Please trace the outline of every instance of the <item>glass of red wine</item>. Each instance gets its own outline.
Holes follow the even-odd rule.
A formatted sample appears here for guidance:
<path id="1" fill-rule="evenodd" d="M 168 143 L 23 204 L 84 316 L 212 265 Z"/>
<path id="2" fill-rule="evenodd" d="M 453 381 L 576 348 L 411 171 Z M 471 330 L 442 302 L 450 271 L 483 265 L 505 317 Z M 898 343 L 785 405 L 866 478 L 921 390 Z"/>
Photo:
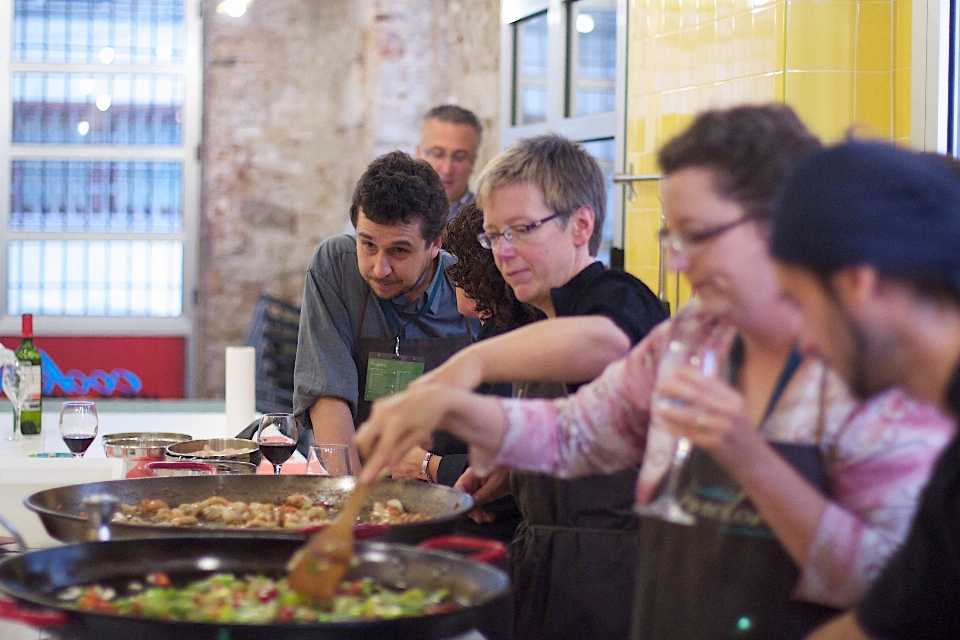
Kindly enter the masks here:
<path id="1" fill-rule="evenodd" d="M 275 474 L 280 474 L 282 465 L 290 458 L 296 448 L 298 437 L 297 425 L 294 415 L 289 413 L 268 413 L 261 416 L 257 437 L 257 441 L 261 452 L 273 466 Z"/>
<path id="2" fill-rule="evenodd" d="M 62 406 L 60 412 L 59 429 L 63 440 L 75 458 L 82 458 L 96 436 L 98 429 L 98 418 L 95 403 L 91 401 L 65 401 Z"/>

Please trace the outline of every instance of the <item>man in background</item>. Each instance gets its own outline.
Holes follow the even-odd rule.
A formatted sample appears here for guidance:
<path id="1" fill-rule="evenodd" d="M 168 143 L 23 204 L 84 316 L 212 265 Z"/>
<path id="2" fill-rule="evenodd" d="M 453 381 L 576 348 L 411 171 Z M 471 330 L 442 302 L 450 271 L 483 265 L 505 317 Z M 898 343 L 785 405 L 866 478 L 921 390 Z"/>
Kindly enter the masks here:
<path id="1" fill-rule="evenodd" d="M 469 181 L 474 168 L 482 135 L 482 126 L 474 113 L 457 105 L 439 105 L 429 110 L 423 119 L 420 143 L 416 145 L 416 156 L 427 161 L 440 177 L 448 203 L 447 220 L 452 219 L 462 205 L 474 201 L 474 195 L 469 189 Z M 343 229 L 344 234 L 355 235 L 354 223 L 349 219 Z"/>
<path id="2" fill-rule="evenodd" d="M 847 381 L 852 391 L 863 398 L 895 385 L 957 418 L 960 412 L 960 182 L 946 160 L 875 142 L 851 141 L 812 155 L 789 177 L 779 199 L 772 232 L 772 255 L 777 259 L 781 290 L 803 312 L 802 350 L 826 358 Z M 890 640 L 960 638 L 960 439 L 955 437 L 941 455 L 923 495 L 907 540 L 883 570 L 859 606 L 812 634 L 816 640 L 879 638 Z"/>
<path id="3" fill-rule="evenodd" d="M 482 126 L 474 113 L 457 105 L 440 105 L 433 108 L 425 115 L 421 129 L 421 141 L 416 147 L 416 155 L 429 163 L 439 175 L 443 184 L 449 204 L 448 219 L 452 218 L 461 206 L 473 200 L 475 195 L 469 191 L 469 181 L 475 165 L 482 134 Z"/>

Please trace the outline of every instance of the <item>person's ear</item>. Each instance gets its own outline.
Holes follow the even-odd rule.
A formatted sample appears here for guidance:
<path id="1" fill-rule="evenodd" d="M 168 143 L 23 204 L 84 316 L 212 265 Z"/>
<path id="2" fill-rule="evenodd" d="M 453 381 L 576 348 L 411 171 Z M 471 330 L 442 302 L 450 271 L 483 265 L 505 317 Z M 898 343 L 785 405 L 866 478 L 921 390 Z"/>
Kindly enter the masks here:
<path id="1" fill-rule="evenodd" d="M 569 221 L 568 225 L 572 227 L 574 245 L 578 247 L 588 244 L 593 234 L 595 226 L 596 218 L 594 210 L 588 205 L 583 205 L 574 212 Z"/>
<path id="2" fill-rule="evenodd" d="M 438 255 L 441 249 L 443 240 L 444 238 L 444 234 L 442 234 L 430 244 L 428 248 L 429 248 L 431 259 L 435 259 Z"/>
<path id="3" fill-rule="evenodd" d="M 833 288 L 840 300 L 849 308 L 862 308 L 876 298 L 878 291 L 879 278 L 876 269 L 867 265 L 858 265 L 838 270 L 832 277 Z"/>

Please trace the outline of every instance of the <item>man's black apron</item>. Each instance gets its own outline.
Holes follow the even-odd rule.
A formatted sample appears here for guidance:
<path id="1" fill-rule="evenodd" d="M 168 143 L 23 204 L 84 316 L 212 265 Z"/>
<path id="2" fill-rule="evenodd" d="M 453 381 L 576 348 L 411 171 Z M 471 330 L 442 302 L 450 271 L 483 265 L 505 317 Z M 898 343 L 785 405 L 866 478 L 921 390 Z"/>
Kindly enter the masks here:
<path id="1" fill-rule="evenodd" d="M 358 371 L 358 399 L 355 426 L 359 426 L 369 415 L 372 402 L 364 399 L 365 393 L 369 353 L 393 353 L 397 345 L 397 338 L 379 338 L 361 337 L 361 333 L 370 292 L 367 285 L 360 313 L 357 331 L 355 336 L 353 357 Z M 466 318 L 463 318 L 464 326 L 464 333 L 458 336 L 442 338 L 438 337 L 430 338 L 406 339 L 401 334 L 399 341 L 399 350 L 402 355 L 424 358 L 424 373 L 437 367 L 455 353 L 473 343 L 473 336 Z M 443 272 L 439 277 L 446 277 Z"/>
<path id="2" fill-rule="evenodd" d="M 546 639 L 624 638 L 629 628 L 635 566 L 638 556 L 637 517 L 632 511 L 638 469 L 633 468 L 610 475 L 596 475 L 570 480 L 561 480 L 541 474 L 515 471 L 511 473 L 511 490 L 524 517 L 512 547 L 514 604 L 514 638 L 526 640 Z M 565 395 L 563 385 L 554 385 L 552 391 L 542 384 L 524 385 L 518 397 L 555 397 Z"/>
<path id="3" fill-rule="evenodd" d="M 637 566 L 636 595 L 631 637 L 636 640 L 713 640 L 732 638 L 775 640 L 802 638 L 818 625 L 837 614 L 839 610 L 791 598 L 801 573 L 737 482 L 703 449 L 694 448 L 681 474 L 678 496 L 685 509 L 696 517 L 695 525 L 685 526 L 645 516 L 640 521 L 640 559 Z M 825 471 L 816 445 L 769 442 L 771 446 L 813 486 L 824 493 Z M 801 360 L 795 352 L 789 359 L 766 411 L 770 412 Z M 824 412 L 821 405 L 819 429 L 822 433 Z"/>

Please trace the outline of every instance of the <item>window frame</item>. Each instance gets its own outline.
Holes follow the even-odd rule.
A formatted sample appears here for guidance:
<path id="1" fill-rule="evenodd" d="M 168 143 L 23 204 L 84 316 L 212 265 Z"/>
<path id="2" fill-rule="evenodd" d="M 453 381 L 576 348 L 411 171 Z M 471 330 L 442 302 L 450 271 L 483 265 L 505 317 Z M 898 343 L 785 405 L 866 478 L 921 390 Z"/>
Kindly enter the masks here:
<path id="1" fill-rule="evenodd" d="M 517 139 L 555 132 L 579 143 L 613 138 L 614 142 L 614 174 L 623 173 L 625 160 L 627 25 L 628 0 L 616 0 L 616 48 L 615 111 L 581 116 L 566 116 L 568 97 L 568 55 L 567 51 L 569 0 L 501 0 L 501 78 L 500 119 L 501 125 L 500 148 L 505 148 Z M 516 51 L 513 25 L 519 21 L 546 10 L 548 27 L 547 116 L 545 123 L 513 125 L 514 72 Z M 614 188 L 614 202 L 609 202 L 607 216 L 612 216 L 614 223 L 612 247 L 620 251 L 624 248 L 623 228 L 624 188 Z"/>
<path id="2" fill-rule="evenodd" d="M 7 295 L 8 243 L 18 240 L 175 240 L 183 243 L 182 287 L 182 311 L 178 317 L 42 315 L 42 330 L 44 334 L 61 336 L 182 336 L 186 338 L 187 371 L 193 371 L 190 354 L 196 319 L 195 302 L 198 272 L 201 181 L 200 148 L 202 129 L 202 0 L 183 0 L 185 33 L 183 65 L 125 65 L 30 63 L 13 62 L 9 43 L 0 56 L 0 162 L 0 299 L 0 335 L 20 335 L 20 317 L 7 315 Z M 182 166 L 183 227 L 180 233 L 108 233 L 12 231 L 9 226 L 11 189 L 11 163 L 23 159 L 111 160 L 156 160 L 181 162 Z M 12 106 L 11 79 L 17 72 L 62 73 L 98 73 L 175 74 L 184 76 L 185 97 L 182 109 L 182 143 L 178 146 L 12 144 Z M 0 13 L 0 42 L 12 43 L 13 3 L 8 3 L 8 10 Z M 192 388 L 188 379 L 185 389 Z"/>
<path id="3" fill-rule="evenodd" d="M 910 144 L 914 149 L 944 153 L 950 149 L 955 156 L 958 151 L 950 137 L 956 137 L 957 117 L 951 94 L 957 91 L 956 71 L 951 72 L 951 12 L 956 9 L 952 0 L 917 0 L 912 3 L 911 62 L 911 111 Z"/>

